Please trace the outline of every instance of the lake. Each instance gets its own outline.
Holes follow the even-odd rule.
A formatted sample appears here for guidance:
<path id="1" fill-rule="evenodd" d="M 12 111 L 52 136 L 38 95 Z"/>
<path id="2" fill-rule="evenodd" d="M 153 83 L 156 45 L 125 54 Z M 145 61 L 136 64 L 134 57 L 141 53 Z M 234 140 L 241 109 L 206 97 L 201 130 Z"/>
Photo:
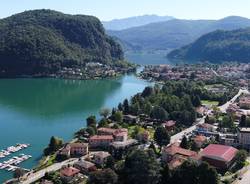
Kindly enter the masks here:
<path id="1" fill-rule="evenodd" d="M 28 148 L 10 156 L 12 157 L 21 153 L 33 155 L 31 159 L 22 163 L 20 166 L 29 169 L 35 166 L 38 162 L 42 155 L 43 150 L 47 145 L 51 136 L 57 136 L 67 141 L 73 137 L 73 133 L 80 128 L 85 126 L 85 119 L 90 115 L 98 115 L 100 109 L 104 107 L 115 107 L 126 98 L 129 98 L 133 95 L 143 90 L 149 83 L 137 78 L 132 74 L 113 79 L 80 81 L 76 80 L 42 79 L 0 79 L 0 150 L 4 149 L 17 143 L 28 143 L 32 146 Z M 153 56 L 145 55 L 133 55 L 126 58 L 142 65 L 143 61 L 147 64 L 155 64 L 153 63 L 161 64 L 165 64 L 165 58 L 158 55 Z M 12 177 L 12 173 L 0 169 L 0 183 Z M 2 162 L 11 157 L 0 159 L 0 162 Z"/>
<path id="2" fill-rule="evenodd" d="M 161 51 L 163 52 L 158 52 L 152 53 L 148 52 L 136 53 L 129 53 L 125 54 L 127 59 L 130 61 L 133 61 L 135 63 L 143 66 L 147 65 L 151 65 L 168 64 L 173 64 L 172 62 L 168 60 L 166 56 L 167 54 L 167 52 Z"/>

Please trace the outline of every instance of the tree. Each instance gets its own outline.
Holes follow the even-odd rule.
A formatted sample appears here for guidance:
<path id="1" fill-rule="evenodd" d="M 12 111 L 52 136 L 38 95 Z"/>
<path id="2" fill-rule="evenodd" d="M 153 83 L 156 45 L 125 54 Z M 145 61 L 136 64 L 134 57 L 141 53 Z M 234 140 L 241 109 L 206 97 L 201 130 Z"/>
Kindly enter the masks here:
<path id="1" fill-rule="evenodd" d="M 216 170 L 207 163 L 206 162 L 202 162 L 197 168 L 196 170 L 197 170 L 198 179 L 197 183 L 200 184 L 218 184 L 218 175 Z"/>
<path id="2" fill-rule="evenodd" d="M 100 115 L 104 117 L 105 119 L 110 115 L 111 111 L 109 108 L 102 108 L 100 111 Z"/>
<path id="3" fill-rule="evenodd" d="M 123 104 L 121 103 L 118 104 L 118 109 L 119 111 L 123 111 Z"/>
<path id="4" fill-rule="evenodd" d="M 180 146 L 181 148 L 188 149 L 189 145 L 188 146 L 188 141 L 186 136 L 183 136 L 182 140 L 180 144 Z"/>
<path id="5" fill-rule="evenodd" d="M 171 177 L 170 170 L 168 166 L 168 164 L 165 164 L 161 171 L 161 180 L 160 184 L 169 184 L 170 182 Z"/>
<path id="6" fill-rule="evenodd" d="M 236 163 L 235 167 L 237 170 L 242 168 L 243 167 L 244 167 L 247 156 L 248 155 L 246 151 L 244 150 L 239 150 L 236 155 L 235 158 L 235 163 Z"/>
<path id="7" fill-rule="evenodd" d="M 143 107 L 143 112 L 148 115 L 150 115 L 152 111 L 152 104 L 148 101 L 147 100 Z"/>
<path id="8" fill-rule="evenodd" d="M 96 129 L 94 127 L 90 126 L 86 128 L 86 132 L 90 135 L 88 136 L 92 136 L 96 134 Z"/>
<path id="9" fill-rule="evenodd" d="M 96 122 L 96 117 L 93 115 L 90 116 L 86 119 L 87 123 L 87 127 L 91 127 L 89 126 L 93 127 L 96 127 L 97 121 Z"/>
<path id="10" fill-rule="evenodd" d="M 124 175 L 124 180 L 126 184 L 156 184 L 159 182 L 160 178 L 160 169 L 161 169 L 160 165 L 156 159 L 156 158 L 153 152 L 149 150 L 148 151 L 138 150 L 134 150 L 126 157 L 124 165 L 122 172 Z"/>
<path id="11" fill-rule="evenodd" d="M 121 111 L 117 111 L 114 115 L 114 120 L 118 122 L 122 122 L 123 120 L 123 113 Z"/>
<path id="12" fill-rule="evenodd" d="M 246 127 L 246 118 L 247 120 L 246 115 L 242 115 L 240 120 L 239 125 L 241 127 Z"/>
<path id="13" fill-rule="evenodd" d="M 197 145 L 194 141 L 191 141 L 191 150 L 197 152 L 199 151 L 199 147 Z"/>
<path id="14" fill-rule="evenodd" d="M 170 136 L 165 128 L 161 126 L 160 126 L 156 128 L 154 135 L 154 139 L 159 146 L 161 147 L 165 145 L 168 145 L 170 141 Z"/>
<path id="15" fill-rule="evenodd" d="M 162 120 L 168 120 L 169 115 L 167 111 L 163 108 L 159 106 L 155 106 L 152 110 L 151 115 L 150 114 L 151 118 Z"/>
<path id="16" fill-rule="evenodd" d="M 153 94 L 154 93 L 154 89 L 151 87 L 146 87 L 143 91 L 141 95 L 143 98 L 144 96 L 144 98 L 149 96 Z"/>
<path id="17" fill-rule="evenodd" d="M 124 114 L 128 114 L 130 112 L 128 99 L 125 99 L 123 103 L 123 110 Z"/>
<path id="18" fill-rule="evenodd" d="M 199 96 L 197 95 L 195 95 L 192 100 L 192 104 L 196 107 L 202 106 L 201 105 L 201 101 Z"/>
<path id="19" fill-rule="evenodd" d="M 13 176 L 15 178 L 19 178 L 23 176 L 26 172 L 25 170 L 21 168 L 18 168 L 14 171 Z"/>
<path id="20" fill-rule="evenodd" d="M 98 124 L 98 128 L 104 127 L 108 127 L 108 122 L 106 118 L 102 118 Z"/>
<path id="21" fill-rule="evenodd" d="M 88 183 L 91 184 L 116 184 L 118 180 L 118 176 L 113 170 L 108 168 L 108 169 L 101 170 L 93 172 L 90 173 L 89 179 Z"/>
<path id="22" fill-rule="evenodd" d="M 115 161 L 113 157 L 111 156 L 110 155 L 107 159 L 106 164 L 106 168 L 114 169 L 115 163 Z"/>
<path id="23" fill-rule="evenodd" d="M 63 140 L 56 137 L 52 136 L 50 140 L 50 142 L 47 148 L 44 149 L 44 153 L 46 156 L 50 154 L 55 152 L 61 148 L 63 144 Z"/>

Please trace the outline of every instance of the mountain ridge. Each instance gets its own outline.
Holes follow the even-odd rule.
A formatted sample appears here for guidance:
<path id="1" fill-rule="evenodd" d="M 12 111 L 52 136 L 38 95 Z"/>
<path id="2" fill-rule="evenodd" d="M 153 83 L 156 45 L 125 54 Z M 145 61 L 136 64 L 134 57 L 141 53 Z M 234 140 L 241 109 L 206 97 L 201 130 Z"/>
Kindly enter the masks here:
<path id="1" fill-rule="evenodd" d="M 175 19 L 164 22 L 157 23 L 153 23 L 120 31 L 107 31 L 108 35 L 114 36 L 127 43 L 141 49 L 140 50 L 152 51 L 157 50 L 162 50 L 175 49 L 191 43 L 197 39 L 201 36 L 208 33 L 219 29 L 226 30 L 232 30 L 242 28 L 250 27 L 250 19 L 242 17 L 234 16 L 230 16 L 225 18 L 217 20 L 193 20 Z"/>

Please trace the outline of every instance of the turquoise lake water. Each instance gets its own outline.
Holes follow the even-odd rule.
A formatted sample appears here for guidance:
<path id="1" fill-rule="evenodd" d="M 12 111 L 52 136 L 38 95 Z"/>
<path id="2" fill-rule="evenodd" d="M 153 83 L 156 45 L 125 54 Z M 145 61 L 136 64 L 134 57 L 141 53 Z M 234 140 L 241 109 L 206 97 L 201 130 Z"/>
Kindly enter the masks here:
<path id="1" fill-rule="evenodd" d="M 0 150 L 17 143 L 28 143 L 32 145 L 29 148 L 19 152 L 15 155 L 22 153 L 34 156 L 29 160 L 24 162 L 19 166 L 29 169 L 35 166 L 41 157 L 43 150 L 47 145 L 51 136 L 57 136 L 63 138 L 66 142 L 73 137 L 73 133 L 80 128 L 85 126 L 85 121 L 86 117 L 92 114 L 97 116 L 101 107 L 115 107 L 120 102 L 143 90 L 149 83 L 139 79 L 132 75 L 127 75 L 116 79 L 94 80 L 81 81 L 73 80 L 43 79 L 0 79 Z M 133 61 L 138 64 L 167 64 L 168 62 L 163 56 L 146 54 L 146 55 L 135 54 L 127 56 L 128 60 Z M 12 177 L 12 173 L 0 169 L 0 183 Z M 1 163 L 10 157 L 4 159 L 0 159 Z"/>

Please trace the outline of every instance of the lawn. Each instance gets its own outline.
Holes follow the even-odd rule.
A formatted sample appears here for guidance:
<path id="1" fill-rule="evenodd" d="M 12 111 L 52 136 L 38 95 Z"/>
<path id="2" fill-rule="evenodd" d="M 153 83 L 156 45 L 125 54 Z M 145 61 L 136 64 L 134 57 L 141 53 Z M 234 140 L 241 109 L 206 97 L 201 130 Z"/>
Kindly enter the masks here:
<path id="1" fill-rule="evenodd" d="M 218 106 L 219 102 L 217 101 L 216 101 L 202 100 L 202 104 L 205 105 L 207 105 Z"/>

